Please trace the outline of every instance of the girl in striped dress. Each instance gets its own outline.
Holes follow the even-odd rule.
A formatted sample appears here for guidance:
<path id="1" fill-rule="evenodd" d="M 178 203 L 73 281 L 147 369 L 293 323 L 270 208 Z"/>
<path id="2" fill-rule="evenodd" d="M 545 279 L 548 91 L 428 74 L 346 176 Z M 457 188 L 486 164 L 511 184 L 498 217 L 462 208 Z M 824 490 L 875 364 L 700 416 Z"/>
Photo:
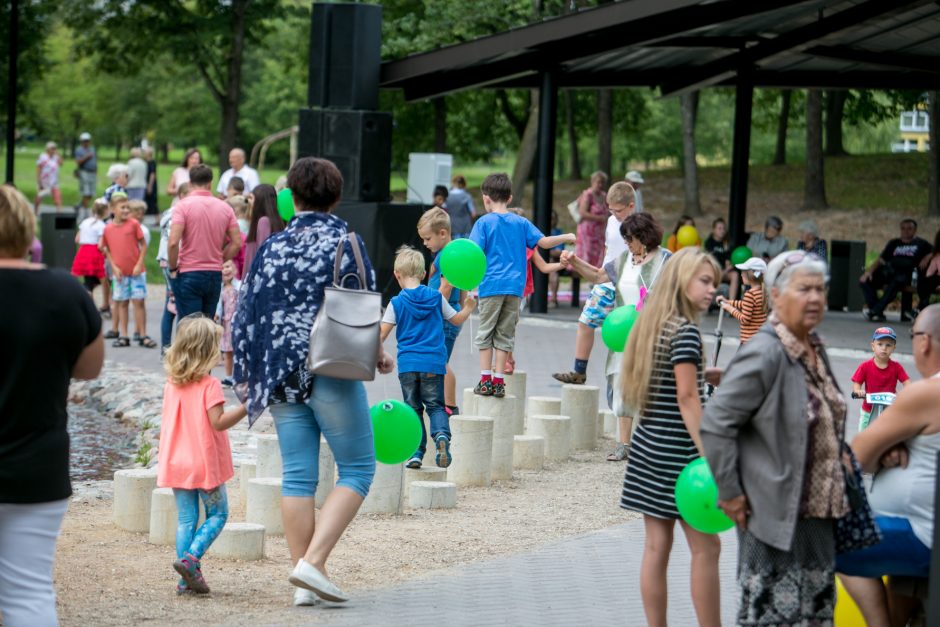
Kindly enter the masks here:
<path id="1" fill-rule="evenodd" d="M 731 315 L 740 322 L 740 338 L 741 344 L 746 343 L 760 328 L 767 321 L 768 311 L 768 300 L 766 290 L 762 276 L 766 272 L 767 264 L 760 258 L 752 257 L 744 263 L 734 266 L 742 272 L 742 280 L 748 288 L 741 300 L 728 300 L 721 296 L 717 297 L 716 301 L 722 309 Z"/>
<path id="2" fill-rule="evenodd" d="M 706 627 L 720 627 L 720 609 L 718 561 L 720 546 L 718 537 L 696 531 L 680 519 L 674 496 L 676 479 L 685 465 L 702 455 L 698 430 L 702 412 L 705 371 L 702 340 L 697 325 L 698 318 L 711 304 L 721 275 L 720 268 L 708 253 L 697 247 L 682 248 L 664 267 L 655 287 L 649 294 L 625 347 L 621 372 L 624 403 L 638 409 L 639 424 L 634 434 L 621 496 L 621 507 L 643 513 L 646 535 L 641 570 L 640 588 L 648 625 L 666 626 L 666 574 L 676 520 L 680 521 L 692 554 L 692 596 L 699 624 Z"/>

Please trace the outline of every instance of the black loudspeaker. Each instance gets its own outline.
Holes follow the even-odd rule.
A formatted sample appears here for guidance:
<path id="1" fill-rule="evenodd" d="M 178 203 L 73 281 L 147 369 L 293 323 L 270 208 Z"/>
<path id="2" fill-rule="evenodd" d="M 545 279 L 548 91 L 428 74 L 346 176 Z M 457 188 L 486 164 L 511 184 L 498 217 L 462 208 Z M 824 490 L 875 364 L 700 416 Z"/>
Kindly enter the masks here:
<path id="1" fill-rule="evenodd" d="M 861 241 L 832 240 L 830 244 L 830 277 L 828 299 L 829 310 L 844 311 L 861 311 L 864 304 L 864 298 L 858 283 L 859 278 L 865 270 L 866 243 Z"/>
<path id="2" fill-rule="evenodd" d="M 343 198 L 347 200 L 368 201 L 386 201 L 390 199 L 391 142 L 392 122 L 391 114 L 385 112 L 302 109 L 300 113 L 298 144 L 298 157 L 312 156 L 328 159 L 334 162 L 343 174 L 344 179 Z"/>
<path id="3" fill-rule="evenodd" d="M 401 246 L 407 244 L 421 251 L 425 250 L 416 229 L 417 221 L 428 206 L 418 204 L 361 202 L 342 201 L 332 212 L 346 221 L 351 231 L 355 231 L 363 238 L 369 258 L 376 273 L 377 285 L 383 296 L 383 304 L 387 304 L 390 298 L 397 294 L 400 289 L 393 275 L 395 252 Z"/>
<path id="4" fill-rule="evenodd" d="M 378 5 L 362 4 L 338 4 L 314 2 L 312 13 L 308 91 L 308 105 L 312 107 L 375 110 L 378 106 L 378 90 L 381 60 L 381 41 L 382 7 Z"/>

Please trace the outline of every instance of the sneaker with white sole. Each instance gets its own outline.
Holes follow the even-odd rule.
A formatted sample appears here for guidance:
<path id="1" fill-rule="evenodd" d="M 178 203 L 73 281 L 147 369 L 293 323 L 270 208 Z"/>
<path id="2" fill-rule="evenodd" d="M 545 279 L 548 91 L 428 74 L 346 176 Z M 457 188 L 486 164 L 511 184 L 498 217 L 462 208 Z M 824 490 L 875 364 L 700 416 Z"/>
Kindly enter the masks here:
<path id="1" fill-rule="evenodd" d="M 328 579 L 321 571 L 301 558 L 289 578 L 289 582 L 295 586 L 313 591 L 316 595 L 325 600 L 338 603 L 348 601 L 348 596 Z"/>
<path id="2" fill-rule="evenodd" d="M 295 590 L 293 598 L 293 605 L 298 607 L 303 606 L 314 606 L 321 602 L 315 593 L 307 589 L 298 587 Z"/>
<path id="3" fill-rule="evenodd" d="M 446 468 L 450 466 L 452 459 L 450 452 L 450 440 L 444 435 L 439 435 L 436 440 L 436 447 L 437 451 L 436 458 L 436 465 L 441 468 Z"/>

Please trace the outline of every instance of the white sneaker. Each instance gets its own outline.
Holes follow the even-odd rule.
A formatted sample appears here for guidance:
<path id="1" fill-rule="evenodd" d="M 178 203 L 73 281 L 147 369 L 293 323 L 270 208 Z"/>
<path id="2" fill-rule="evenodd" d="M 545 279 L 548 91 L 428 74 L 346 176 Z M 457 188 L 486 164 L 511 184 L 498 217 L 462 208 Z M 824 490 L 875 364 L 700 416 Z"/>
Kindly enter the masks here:
<path id="1" fill-rule="evenodd" d="M 300 559 L 289 578 L 289 582 L 298 587 L 307 589 L 312 591 L 325 600 L 335 602 L 344 602 L 348 600 L 347 596 L 314 566 L 302 559 Z"/>
<path id="2" fill-rule="evenodd" d="M 293 602 L 293 606 L 315 606 L 320 602 L 316 594 L 311 591 L 304 588 L 296 588 L 294 593 Z"/>

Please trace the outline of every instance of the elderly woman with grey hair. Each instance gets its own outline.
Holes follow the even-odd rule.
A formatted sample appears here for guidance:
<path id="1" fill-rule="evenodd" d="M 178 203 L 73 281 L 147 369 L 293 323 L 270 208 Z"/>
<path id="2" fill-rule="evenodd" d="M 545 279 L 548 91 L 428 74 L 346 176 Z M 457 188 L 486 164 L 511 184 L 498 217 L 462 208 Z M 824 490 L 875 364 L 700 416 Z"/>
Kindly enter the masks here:
<path id="1" fill-rule="evenodd" d="M 827 244 L 826 240 L 819 237 L 819 231 L 818 226 L 814 220 L 807 220 L 800 223 L 798 230 L 800 235 L 800 239 L 797 244 L 797 249 L 813 253 L 824 260 L 828 259 Z"/>
<path id="2" fill-rule="evenodd" d="M 803 251 L 782 252 L 770 262 L 765 278 L 774 305 L 771 317 L 758 333 L 735 354 L 715 395 L 705 407 L 700 433 L 702 445 L 719 490 L 719 506 L 737 524 L 739 535 L 738 584 L 742 595 L 737 624 L 760 625 L 831 624 L 834 606 L 835 521 L 849 512 L 841 454 L 847 407 L 815 330 L 826 309 L 827 264 L 814 254 Z"/>

